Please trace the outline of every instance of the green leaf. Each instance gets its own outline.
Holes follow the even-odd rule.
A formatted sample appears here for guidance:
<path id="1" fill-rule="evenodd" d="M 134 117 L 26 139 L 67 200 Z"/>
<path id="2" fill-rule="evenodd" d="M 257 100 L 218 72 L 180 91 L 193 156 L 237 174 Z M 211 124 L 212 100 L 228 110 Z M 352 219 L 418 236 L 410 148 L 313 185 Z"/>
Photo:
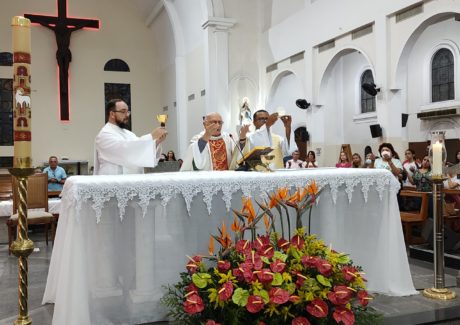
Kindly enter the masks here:
<path id="1" fill-rule="evenodd" d="M 341 254 L 341 255 L 337 257 L 337 262 L 341 264 L 345 264 L 349 263 L 350 259 L 348 255 L 344 254 Z"/>
<path id="2" fill-rule="evenodd" d="M 206 287 L 208 282 L 207 279 L 211 279 L 211 275 L 210 275 L 206 273 L 196 273 L 192 275 L 192 281 L 197 287 L 202 289 Z"/>
<path id="3" fill-rule="evenodd" d="M 296 287 L 294 283 L 290 283 L 286 284 L 285 288 L 289 293 L 290 295 L 294 294 L 294 293 L 296 289 Z"/>
<path id="4" fill-rule="evenodd" d="M 322 285 L 327 287 L 331 287 L 331 283 L 329 279 L 325 278 L 323 275 L 319 274 L 316 278 L 317 278 L 318 282 L 322 284 Z"/>
<path id="5" fill-rule="evenodd" d="M 272 258 L 273 260 L 278 259 L 284 262 L 286 262 L 287 256 L 287 255 L 279 251 L 275 251 L 274 254 L 273 258 Z"/>
<path id="6" fill-rule="evenodd" d="M 268 292 L 266 290 L 262 289 L 263 290 L 256 290 L 255 289 L 254 294 L 259 296 L 263 299 L 265 304 L 268 304 L 270 300 Z"/>
<path id="7" fill-rule="evenodd" d="M 266 264 L 270 264 L 270 262 L 268 258 L 264 256 L 261 256 L 261 260 Z"/>
<path id="8" fill-rule="evenodd" d="M 244 307 L 247 305 L 249 295 L 249 291 L 241 288 L 237 288 L 234 292 L 232 298 L 233 303 L 234 303 L 237 305 Z"/>
<path id="9" fill-rule="evenodd" d="M 280 273 L 276 273 L 275 272 L 274 277 L 271 283 L 272 286 L 280 286 L 283 282 L 283 278 L 281 274 Z"/>

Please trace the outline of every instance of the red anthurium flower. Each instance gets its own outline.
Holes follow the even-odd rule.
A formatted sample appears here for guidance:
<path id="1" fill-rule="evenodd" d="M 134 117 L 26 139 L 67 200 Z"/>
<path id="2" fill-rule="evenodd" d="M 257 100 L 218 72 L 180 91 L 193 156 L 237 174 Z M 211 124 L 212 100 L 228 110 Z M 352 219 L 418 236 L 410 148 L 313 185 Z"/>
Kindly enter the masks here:
<path id="1" fill-rule="evenodd" d="M 249 264 L 253 269 L 258 270 L 262 269 L 263 265 L 263 262 L 260 255 L 254 251 L 251 251 L 250 253 L 246 255 L 246 258 L 245 263 Z"/>
<path id="2" fill-rule="evenodd" d="M 304 317 L 300 316 L 301 317 L 297 317 L 292 320 L 291 325 L 310 325 L 310 323 L 308 319 Z"/>
<path id="3" fill-rule="evenodd" d="M 300 272 L 297 272 L 297 271 L 292 274 L 297 277 L 296 281 L 296 285 L 298 288 L 304 285 L 305 281 L 306 279 L 307 281 L 307 277 Z"/>
<path id="4" fill-rule="evenodd" d="M 298 303 L 296 302 L 300 301 L 300 297 L 295 295 L 291 295 L 289 298 L 289 301 L 294 303 Z"/>
<path id="5" fill-rule="evenodd" d="M 277 244 L 279 248 L 286 252 L 290 246 L 290 242 L 283 238 L 282 238 L 278 240 Z"/>
<path id="6" fill-rule="evenodd" d="M 316 268 L 317 266 L 317 264 L 320 259 L 318 256 L 302 256 L 301 260 L 303 265 L 306 267 L 311 268 Z"/>
<path id="7" fill-rule="evenodd" d="M 273 272 L 278 273 L 282 273 L 284 270 L 287 264 L 278 259 L 277 259 L 270 264 L 270 268 Z"/>
<path id="8" fill-rule="evenodd" d="M 257 325 L 266 325 L 263 321 L 259 321 L 259 324 Z"/>
<path id="9" fill-rule="evenodd" d="M 261 256 L 268 257 L 266 258 L 271 259 L 272 258 L 274 254 L 274 250 L 273 246 L 269 245 L 263 245 L 258 252 Z"/>
<path id="10" fill-rule="evenodd" d="M 188 314 L 194 314 L 199 313 L 204 310 L 204 305 L 202 300 L 197 294 L 193 294 L 189 296 L 185 299 L 184 306 L 184 311 Z"/>
<path id="11" fill-rule="evenodd" d="M 317 262 L 316 266 L 319 272 L 323 275 L 327 277 L 331 275 L 332 275 L 333 271 L 332 266 L 328 261 L 323 259 L 319 259 Z"/>
<path id="12" fill-rule="evenodd" d="M 353 325 L 355 322 L 355 317 L 352 311 L 342 306 L 337 306 L 334 312 L 333 313 L 333 317 L 337 323 L 341 322 L 345 325 Z"/>
<path id="13" fill-rule="evenodd" d="M 265 236 L 259 236 L 253 241 L 252 246 L 253 244 L 253 248 L 257 249 L 255 250 L 260 250 L 263 246 L 270 245 L 270 241 L 269 237 Z"/>
<path id="14" fill-rule="evenodd" d="M 222 325 L 219 323 L 217 323 L 213 320 L 208 320 L 205 325 Z"/>
<path id="15" fill-rule="evenodd" d="M 248 303 L 247 301 L 246 309 L 251 313 L 256 313 L 260 311 L 264 308 L 264 302 L 262 298 L 263 297 L 252 295 L 248 297 Z"/>
<path id="16" fill-rule="evenodd" d="M 333 291 L 329 292 L 327 295 L 328 299 L 335 305 L 343 305 L 347 304 L 352 297 L 352 293 L 353 294 L 351 290 L 345 286 L 341 285 L 337 286 L 334 286 L 334 287 Z"/>
<path id="17" fill-rule="evenodd" d="M 190 260 L 186 266 L 187 271 L 188 269 L 189 274 L 194 274 L 198 268 L 200 263 L 201 263 L 202 259 L 200 256 L 195 256 L 192 258 L 190 258 Z"/>
<path id="18" fill-rule="evenodd" d="M 270 269 L 266 268 L 263 269 L 259 271 L 254 271 L 254 272 L 261 283 L 268 284 L 273 281 L 273 274 Z"/>
<path id="19" fill-rule="evenodd" d="M 235 249 L 236 247 L 237 252 L 241 254 L 245 254 L 250 251 L 251 251 L 252 247 L 252 246 L 249 240 L 239 240 L 236 244 Z"/>
<path id="20" fill-rule="evenodd" d="M 223 273 L 228 271 L 230 268 L 230 262 L 225 260 L 221 260 L 217 262 L 217 267 L 219 271 L 219 272 Z"/>
<path id="21" fill-rule="evenodd" d="M 306 309 L 308 313 L 318 318 L 323 318 L 327 316 L 328 314 L 328 305 L 322 300 L 317 298 L 312 301 L 311 302 L 311 303 L 307 305 Z"/>
<path id="22" fill-rule="evenodd" d="M 198 289 L 199 290 L 193 283 L 190 283 L 189 285 L 185 287 L 185 291 L 188 293 L 193 292 L 198 293 Z"/>
<path id="23" fill-rule="evenodd" d="M 301 236 L 297 235 L 296 235 L 291 238 L 291 245 L 294 246 L 298 249 L 302 249 L 304 244 L 304 240 Z"/>
<path id="24" fill-rule="evenodd" d="M 358 270 L 354 267 L 348 266 L 344 266 L 342 269 L 342 273 L 346 281 L 351 282 L 358 276 Z"/>
<path id="25" fill-rule="evenodd" d="M 357 296 L 361 305 L 363 306 L 367 306 L 369 302 L 370 298 L 367 291 L 363 290 L 362 290 L 357 293 Z"/>
<path id="26" fill-rule="evenodd" d="M 227 283 L 226 281 L 218 292 L 219 296 L 219 299 L 222 301 L 226 301 L 232 296 L 233 292 L 233 286 L 232 282 L 228 281 Z"/>
<path id="27" fill-rule="evenodd" d="M 272 303 L 279 304 L 283 304 L 289 301 L 289 292 L 283 289 L 279 288 L 272 288 L 269 292 L 270 302 Z"/>

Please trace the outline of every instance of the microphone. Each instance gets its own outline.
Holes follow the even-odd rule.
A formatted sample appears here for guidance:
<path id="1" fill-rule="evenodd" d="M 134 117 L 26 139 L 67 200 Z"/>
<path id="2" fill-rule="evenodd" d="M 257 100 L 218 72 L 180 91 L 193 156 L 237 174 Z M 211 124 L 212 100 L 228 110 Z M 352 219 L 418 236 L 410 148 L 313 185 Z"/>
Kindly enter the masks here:
<path id="1" fill-rule="evenodd" d="M 230 137 L 238 149 L 242 157 L 243 161 L 243 162 L 239 167 L 234 170 L 236 171 L 249 171 L 249 166 L 244 157 L 244 155 L 240 147 L 239 143 L 237 143 L 232 134 L 229 134 Z"/>

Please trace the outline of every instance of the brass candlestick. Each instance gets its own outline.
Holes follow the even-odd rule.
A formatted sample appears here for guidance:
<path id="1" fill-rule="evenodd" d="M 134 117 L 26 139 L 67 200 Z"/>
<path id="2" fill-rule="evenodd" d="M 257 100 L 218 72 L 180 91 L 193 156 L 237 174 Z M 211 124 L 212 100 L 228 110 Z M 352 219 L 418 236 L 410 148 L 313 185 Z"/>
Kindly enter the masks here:
<path id="1" fill-rule="evenodd" d="M 165 127 L 166 121 L 167 123 L 168 115 L 166 114 L 158 114 L 156 117 L 158 122 L 159 122 L 161 127 Z"/>
<path id="2" fill-rule="evenodd" d="M 439 300 L 448 300 L 456 298 L 456 293 L 446 288 L 445 287 L 444 260 L 444 231 L 443 200 L 443 195 L 442 191 L 443 183 L 443 176 L 432 176 L 433 188 L 433 208 L 434 212 L 433 221 L 434 222 L 433 231 L 434 239 L 433 237 L 434 270 L 435 286 L 432 288 L 424 289 L 423 294 L 426 297 Z"/>
<path id="3" fill-rule="evenodd" d="M 19 310 L 18 317 L 13 324 L 18 325 L 27 325 L 32 324 L 32 321 L 28 314 L 28 257 L 32 252 L 34 248 L 34 243 L 28 238 L 27 203 L 27 192 L 28 176 L 33 175 L 34 171 L 34 168 L 12 168 L 8 170 L 13 176 L 17 178 L 19 199 L 18 212 L 17 239 L 11 244 L 11 251 L 18 259 L 18 308 Z"/>

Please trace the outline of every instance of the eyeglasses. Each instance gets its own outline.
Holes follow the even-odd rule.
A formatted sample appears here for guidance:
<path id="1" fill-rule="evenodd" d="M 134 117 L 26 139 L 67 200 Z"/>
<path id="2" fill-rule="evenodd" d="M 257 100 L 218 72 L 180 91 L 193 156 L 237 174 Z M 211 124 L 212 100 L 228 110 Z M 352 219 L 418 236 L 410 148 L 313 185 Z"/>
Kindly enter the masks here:
<path id="1" fill-rule="evenodd" d="M 113 112 L 117 113 L 121 113 L 125 115 L 129 115 L 132 113 L 128 110 L 113 110 Z"/>
<path id="2" fill-rule="evenodd" d="M 222 121 L 209 121 L 209 123 L 214 124 L 222 125 L 225 123 Z"/>

